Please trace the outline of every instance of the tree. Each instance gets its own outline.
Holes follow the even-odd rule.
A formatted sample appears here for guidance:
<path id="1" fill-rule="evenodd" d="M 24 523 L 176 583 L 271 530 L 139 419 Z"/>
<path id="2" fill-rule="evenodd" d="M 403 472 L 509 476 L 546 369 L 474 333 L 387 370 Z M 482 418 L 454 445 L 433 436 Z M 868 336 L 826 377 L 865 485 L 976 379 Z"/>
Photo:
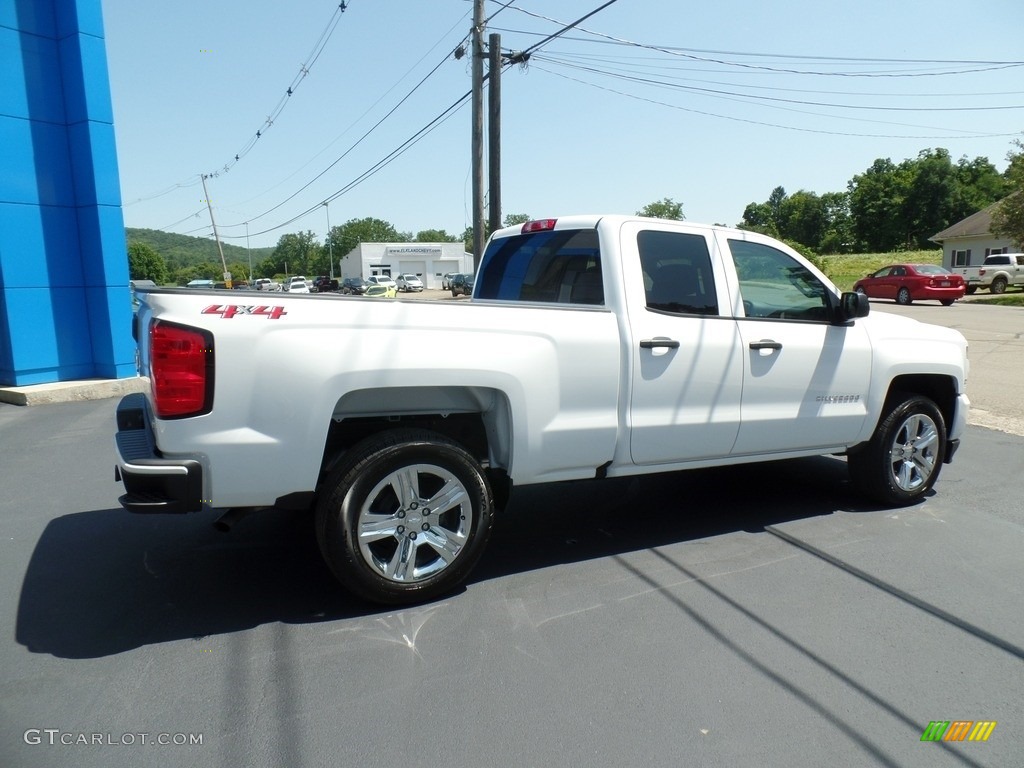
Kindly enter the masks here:
<path id="1" fill-rule="evenodd" d="M 531 216 L 529 214 L 522 213 L 518 214 L 507 214 L 504 218 L 503 226 L 507 227 L 519 225 L 523 224 L 531 220 Z"/>
<path id="2" fill-rule="evenodd" d="M 281 236 L 274 251 L 269 260 L 274 274 L 306 275 L 318 274 L 319 262 L 321 254 L 321 246 L 312 231 L 290 233 Z M 262 264 L 261 270 L 266 271 Z"/>
<path id="3" fill-rule="evenodd" d="M 1011 151 L 1007 157 L 1009 164 L 1005 176 L 1011 191 L 1009 195 L 1003 199 L 992 217 L 993 230 L 997 235 L 1011 239 L 1017 249 L 1024 248 L 1024 143 L 1016 139 L 1014 143 L 1018 151 Z"/>
<path id="4" fill-rule="evenodd" d="M 795 241 L 811 249 L 817 249 L 826 229 L 827 223 L 822 199 L 814 192 L 799 190 L 791 196 L 786 197 L 778 204 L 778 227 L 780 235 L 783 239 Z"/>
<path id="5" fill-rule="evenodd" d="M 162 255 L 153 248 L 145 243 L 133 242 L 128 245 L 127 252 L 130 278 L 134 280 L 145 279 L 151 280 L 158 284 L 166 284 L 170 278 L 167 265 Z"/>
<path id="6" fill-rule="evenodd" d="M 821 198 L 822 209 L 825 220 L 825 228 L 817 247 L 818 251 L 826 254 L 853 253 L 854 239 L 849 204 L 849 195 L 845 192 L 832 192 L 823 194 Z"/>
<path id="7" fill-rule="evenodd" d="M 744 211 L 742 221 L 738 228 L 756 231 L 774 237 L 778 236 L 778 231 L 772 216 L 772 212 L 770 206 L 766 203 L 752 203 L 747 205 Z"/>
<path id="8" fill-rule="evenodd" d="M 904 219 L 904 202 L 909 190 L 909 181 L 906 177 L 906 170 L 898 167 L 888 158 L 878 158 L 863 174 L 855 175 L 848 184 L 851 217 L 858 250 L 888 252 L 904 245 L 906 241 L 907 228 Z"/>
<path id="9" fill-rule="evenodd" d="M 222 279 L 223 268 L 219 263 L 207 262 L 203 262 L 175 270 L 173 274 L 173 282 L 179 285 L 185 285 L 192 280 L 201 279 L 208 279 L 219 281 Z"/>
<path id="10" fill-rule="evenodd" d="M 399 233 L 393 225 L 386 221 L 370 217 L 360 219 L 352 219 L 342 225 L 332 227 L 327 239 L 326 245 L 329 249 L 332 244 L 335 259 L 341 259 L 351 251 L 361 242 L 409 242 L 409 236 L 404 233 Z"/>
<path id="11" fill-rule="evenodd" d="M 415 236 L 412 241 L 422 243 L 445 242 L 458 242 L 458 238 L 448 234 L 444 229 L 429 229 L 418 232 Z"/>
<path id="12" fill-rule="evenodd" d="M 683 221 L 685 217 L 682 210 L 682 204 L 675 201 L 667 197 L 661 200 L 647 204 L 644 208 L 638 211 L 636 215 L 640 216 Z"/>
<path id="13" fill-rule="evenodd" d="M 248 262 L 244 263 L 237 261 L 227 263 L 227 270 L 231 273 L 233 281 L 237 281 L 248 280 L 249 276 Z"/>

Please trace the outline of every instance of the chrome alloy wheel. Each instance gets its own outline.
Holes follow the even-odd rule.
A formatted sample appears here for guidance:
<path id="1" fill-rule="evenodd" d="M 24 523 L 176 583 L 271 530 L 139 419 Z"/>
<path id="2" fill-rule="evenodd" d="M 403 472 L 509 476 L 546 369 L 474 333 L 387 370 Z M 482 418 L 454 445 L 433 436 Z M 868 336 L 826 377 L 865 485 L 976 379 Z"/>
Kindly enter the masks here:
<path id="1" fill-rule="evenodd" d="M 356 533 L 359 549 L 366 563 L 388 581 L 407 583 L 423 580 L 444 570 L 456 559 L 471 534 L 473 519 L 470 495 L 461 481 L 450 471 L 434 464 L 423 463 L 403 466 L 382 478 L 366 496 L 357 518 Z"/>
<path id="2" fill-rule="evenodd" d="M 939 430 L 935 422 L 927 414 L 913 413 L 906 418 L 895 432 L 890 452 L 891 469 L 894 482 L 902 491 L 913 492 L 929 481 L 934 473 L 938 456 L 939 442 Z"/>

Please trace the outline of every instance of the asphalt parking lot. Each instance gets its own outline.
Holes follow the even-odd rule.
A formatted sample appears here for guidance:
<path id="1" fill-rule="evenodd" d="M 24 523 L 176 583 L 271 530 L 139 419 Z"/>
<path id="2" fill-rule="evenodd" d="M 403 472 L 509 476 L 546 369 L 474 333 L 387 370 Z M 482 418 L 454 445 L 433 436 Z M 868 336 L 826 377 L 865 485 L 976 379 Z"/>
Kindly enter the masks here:
<path id="1" fill-rule="evenodd" d="M 0 648 L 0 765 L 16 767 L 422 765 L 471 766 L 628 765 L 1018 766 L 1024 750 L 1024 584 L 1023 437 L 971 426 L 955 463 L 945 468 L 934 495 L 916 507 L 893 511 L 868 505 L 846 487 L 844 462 L 832 458 L 519 490 L 501 521 L 484 560 L 465 589 L 440 602 L 403 610 L 379 610 L 354 602 L 336 588 L 316 551 L 307 519 L 273 512 L 245 519 L 227 536 L 212 529 L 213 515 L 135 517 L 120 510 L 112 475 L 113 400 L 21 408 L 1 404 L 0 610 L 10 630 Z M 931 721 L 996 721 L 988 742 L 921 742 Z"/>

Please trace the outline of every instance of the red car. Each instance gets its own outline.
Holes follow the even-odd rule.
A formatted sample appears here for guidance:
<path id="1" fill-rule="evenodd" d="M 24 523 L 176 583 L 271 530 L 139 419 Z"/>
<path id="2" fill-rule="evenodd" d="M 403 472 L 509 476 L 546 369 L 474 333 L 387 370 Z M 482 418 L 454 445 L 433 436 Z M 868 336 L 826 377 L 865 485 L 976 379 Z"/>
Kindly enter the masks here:
<path id="1" fill-rule="evenodd" d="M 854 290 L 871 298 L 893 299 L 898 304 L 908 305 L 914 300 L 938 300 L 943 306 L 948 306 L 964 296 L 966 287 L 962 276 L 953 273 L 941 266 L 930 264 L 898 264 L 885 267 L 856 282 Z"/>

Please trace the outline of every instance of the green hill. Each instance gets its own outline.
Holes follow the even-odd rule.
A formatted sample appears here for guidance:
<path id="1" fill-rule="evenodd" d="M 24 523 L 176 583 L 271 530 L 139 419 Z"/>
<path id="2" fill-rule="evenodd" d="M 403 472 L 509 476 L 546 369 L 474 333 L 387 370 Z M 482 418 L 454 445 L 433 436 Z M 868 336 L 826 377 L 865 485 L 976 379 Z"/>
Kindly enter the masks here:
<path id="1" fill-rule="evenodd" d="M 143 243 L 149 245 L 163 257 L 171 271 L 208 262 L 216 264 L 221 261 L 216 242 L 210 239 L 141 228 L 126 228 L 126 243 Z M 225 261 L 229 263 L 248 263 L 249 253 L 245 247 L 222 243 Z M 251 249 L 252 262 L 254 266 L 272 254 L 275 249 L 271 247 Z"/>

